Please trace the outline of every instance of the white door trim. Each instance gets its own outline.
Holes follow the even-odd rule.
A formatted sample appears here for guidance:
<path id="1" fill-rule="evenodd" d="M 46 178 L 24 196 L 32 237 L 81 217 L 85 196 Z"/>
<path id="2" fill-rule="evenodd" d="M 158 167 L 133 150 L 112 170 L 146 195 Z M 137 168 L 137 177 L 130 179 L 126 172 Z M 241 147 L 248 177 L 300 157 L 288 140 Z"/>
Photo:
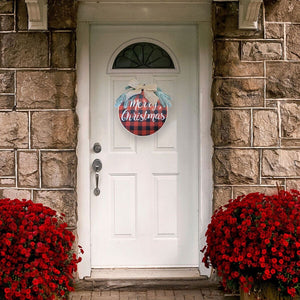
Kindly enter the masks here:
<path id="1" fill-rule="evenodd" d="M 78 22 L 77 31 L 77 78 L 78 88 L 77 92 L 78 102 L 76 110 L 79 118 L 79 125 L 77 155 L 78 159 L 77 182 L 78 208 L 78 242 L 84 249 L 83 261 L 79 265 L 78 271 L 80 278 L 91 275 L 90 228 L 90 178 L 91 166 L 89 165 L 90 147 L 89 143 L 90 129 L 89 98 L 89 76 L 90 72 L 89 61 L 89 25 L 92 23 L 106 23 L 110 20 L 109 24 L 132 24 L 132 19 L 124 22 L 124 16 L 119 17 L 117 12 L 122 11 L 118 5 L 110 5 L 110 10 L 106 10 L 106 16 L 101 19 L 103 15 L 103 6 L 99 3 L 95 3 L 79 2 Z M 210 134 L 210 128 L 212 120 L 212 103 L 210 99 L 210 93 L 212 77 L 212 43 L 211 22 L 209 17 L 211 9 L 210 3 L 203 1 L 196 2 L 197 6 L 201 13 L 191 15 L 189 20 L 190 10 L 186 8 L 187 3 L 174 1 L 166 4 L 171 8 L 173 3 L 176 7 L 177 14 L 173 15 L 168 13 L 168 23 L 177 24 L 198 24 L 199 54 L 199 132 L 200 133 L 199 160 L 199 249 L 202 249 L 205 243 L 205 234 L 207 226 L 210 221 L 212 210 L 212 193 L 213 189 L 212 166 L 212 157 L 213 151 L 212 142 Z M 158 24 L 162 23 L 160 13 L 156 17 L 152 13 L 144 15 L 143 24 Z M 210 271 L 201 263 L 202 259 L 201 253 L 199 253 L 199 267 L 201 275 L 209 275 Z M 139 1 L 151 12 L 151 5 L 154 3 Z M 155 3 L 155 10 L 160 3 L 157 0 Z M 166 3 L 161 4 L 163 11 Z M 95 11 L 102 11 L 98 16 Z M 132 6 L 133 11 L 136 6 Z"/>
<path id="2" fill-rule="evenodd" d="M 130 0 L 106 0 L 102 1 L 92 0 L 79 0 L 78 22 L 83 22 L 103 24 L 143 24 L 147 23 L 156 24 L 196 24 L 199 22 L 210 22 L 211 16 L 211 4 L 212 0 Z"/>

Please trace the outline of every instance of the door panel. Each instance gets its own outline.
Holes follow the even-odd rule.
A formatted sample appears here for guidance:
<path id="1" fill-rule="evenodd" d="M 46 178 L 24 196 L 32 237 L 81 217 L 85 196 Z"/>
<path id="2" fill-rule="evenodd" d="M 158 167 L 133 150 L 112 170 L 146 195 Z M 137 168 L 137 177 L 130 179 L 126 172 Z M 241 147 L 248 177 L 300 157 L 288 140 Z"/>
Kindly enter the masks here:
<path id="1" fill-rule="evenodd" d="M 91 163 L 96 158 L 102 159 L 103 167 L 100 173 L 100 196 L 94 196 L 95 173 L 91 170 L 91 234 L 92 268 L 113 267 L 157 267 L 198 266 L 198 224 L 197 220 L 198 178 L 197 162 L 198 150 L 197 128 L 198 120 L 197 95 L 197 32 L 195 26 L 105 26 L 93 25 L 91 29 L 91 129 L 91 148 L 96 141 L 102 145 L 101 153 L 91 153 Z M 142 83 L 155 83 L 172 98 L 172 106 L 168 110 L 168 117 L 163 127 L 154 135 L 143 137 L 135 136 L 124 129 L 120 122 L 114 103 L 133 77 Z M 108 66 L 112 53 L 122 44 L 140 37 L 157 40 L 166 44 L 177 57 L 180 68 L 178 73 L 159 73 L 150 71 L 146 74 L 138 73 L 107 74 Z"/>

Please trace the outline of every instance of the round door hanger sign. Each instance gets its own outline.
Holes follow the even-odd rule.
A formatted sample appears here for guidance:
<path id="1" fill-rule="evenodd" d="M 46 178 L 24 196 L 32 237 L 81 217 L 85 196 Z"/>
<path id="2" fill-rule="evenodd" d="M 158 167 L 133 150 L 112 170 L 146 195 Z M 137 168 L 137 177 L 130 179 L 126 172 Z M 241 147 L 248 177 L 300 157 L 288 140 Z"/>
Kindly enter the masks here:
<path id="1" fill-rule="evenodd" d="M 159 130 L 164 124 L 167 118 L 167 113 L 168 109 L 171 105 L 169 96 L 163 92 L 154 84 L 142 85 L 135 80 L 131 80 L 125 90 L 126 91 L 117 98 L 115 106 L 119 108 L 119 118 L 121 123 L 125 129 L 134 134 L 140 136 L 147 136 L 152 134 Z"/>

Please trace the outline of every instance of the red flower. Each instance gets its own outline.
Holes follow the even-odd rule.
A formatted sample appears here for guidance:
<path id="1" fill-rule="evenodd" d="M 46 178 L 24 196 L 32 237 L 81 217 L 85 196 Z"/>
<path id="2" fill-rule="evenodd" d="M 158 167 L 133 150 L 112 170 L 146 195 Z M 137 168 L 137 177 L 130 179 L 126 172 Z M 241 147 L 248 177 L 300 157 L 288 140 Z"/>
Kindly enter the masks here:
<path id="1" fill-rule="evenodd" d="M 13 199 L 0 199 L 0 299 L 8 299 L 15 300 L 30 299 L 35 300 L 54 299 L 55 295 L 62 299 L 67 299 L 69 291 L 74 289 L 71 287 L 73 274 L 77 269 L 77 264 L 81 261 L 72 250 L 72 245 L 75 239 L 75 237 L 55 211 L 41 204 L 36 204 L 31 201 Z M 81 246 L 79 251 L 83 253 Z"/>
<path id="2" fill-rule="evenodd" d="M 281 191 L 278 195 L 268 196 L 258 193 L 246 195 L 230 200 L 228 204 L 218 209 L 214 214 L 206 232 L 207 246 L 203 249 L 204 255 L 203 261 L 207 267 L 211 266 L 217 270 L 218 275 L 222 277 L 222 284 L 231 291 L 242 287 L 245 291 L 249 291 L 257 284 L 263 281 L 267 281 L 279 288 L 282 295 L 293 297 L 300 294 L 300 249 L 300 191 L 293 190 L 289 192 Z"/>

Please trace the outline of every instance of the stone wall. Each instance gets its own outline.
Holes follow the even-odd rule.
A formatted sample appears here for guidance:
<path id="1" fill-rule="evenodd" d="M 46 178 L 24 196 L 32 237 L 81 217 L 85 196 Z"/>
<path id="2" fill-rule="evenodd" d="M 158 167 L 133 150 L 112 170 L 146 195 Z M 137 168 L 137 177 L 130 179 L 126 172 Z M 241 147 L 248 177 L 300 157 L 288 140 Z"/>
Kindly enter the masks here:
<path id="1" fill-rule="evenodd" d="M 76 79 L 75 66 L 75 50 L 76 6 L 74 0 L 49 0 L 48 24 L 50 29 L 46 31 L 28 31 L 27 9 L 24 0 L 6 0 L 0 2 L 0 197 L 32 199 L 36 202 L 42 202 L 55 209 L 66 214 L 68 224 L 73 228 L 76 224 L 76 174 L 77 162 L 75 149 L 77 144 L 77 120 L 75 112 L 76 99 L 75 90 Z"/>
<path id="2" fill-rule="evenodd" d="M 252 192 L 276 193 L 278 185 L 286 189 L 300 188 L 300 32 L 300 0 L 265 0 L 260 14 L 258 30 L 238 30 L 238 2 L 213 2 L 214 62 L 214 81 L 212 89 L 212 95 L 214 106 L 214 115 L 212 127 L 212 135 L 215 147 L 213 162 L 214 166 L 214 208 L 226 203 L 231 197 Z"/>

